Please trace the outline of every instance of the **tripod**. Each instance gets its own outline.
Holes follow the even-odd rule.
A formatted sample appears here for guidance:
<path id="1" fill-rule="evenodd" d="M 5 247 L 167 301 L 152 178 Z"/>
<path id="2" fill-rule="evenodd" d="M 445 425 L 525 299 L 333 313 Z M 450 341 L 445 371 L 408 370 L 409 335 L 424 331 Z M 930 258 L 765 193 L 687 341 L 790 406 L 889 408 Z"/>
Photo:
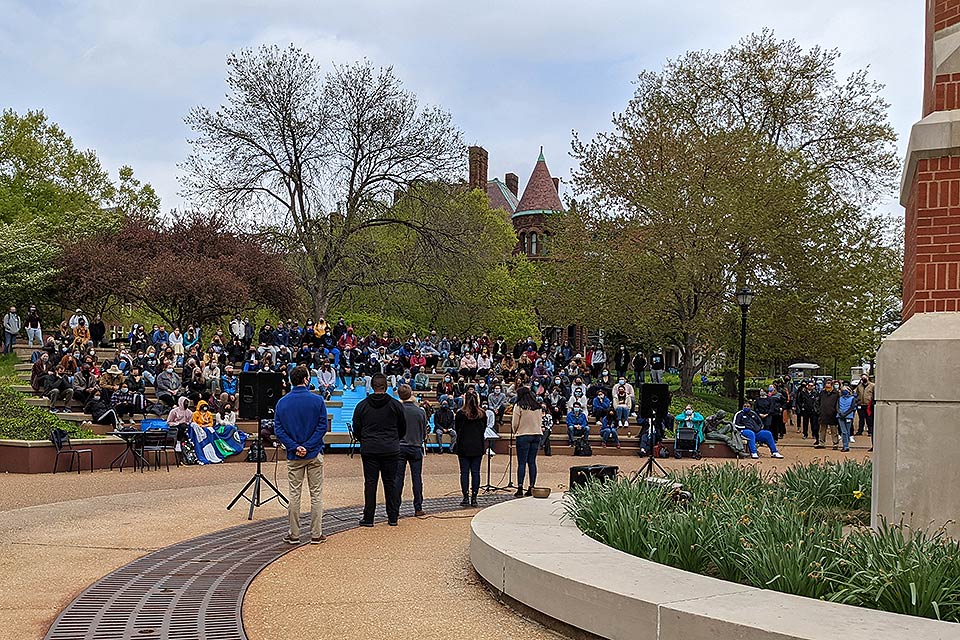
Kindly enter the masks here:
<path id="1" fill-rule="evenodd" d="M 487 458 L 486 465 L 486 483 L 479 489 L 485 493 L 490 493 L 498 491 L 507 491 L 507 487 L 501 487 L 491 484 L 491 464 L 492 456 L 489 453 L 485 454 Z"/>
<path id="2" fill-rule="evenodd" d="M 667 477 L 668 473 L 659 463 L 656 459 L 655 453 L 656 433 L 656 412 L 652 410 L 650 419 L 648 419 L 647 434 L 649 436 L 650 448 L 647 460 L 632 476 L 631 481 L 641 478 L 648 478 L 655 475 L 655 469 L 659 471 L 659 475 L 663 477 Z"/>
<path id="3" fill-rule="evenodd" d="M 257 446 L 259 453 L 256 460 L 256 471 L 254 475 L 228 505 L 226 510 L 230 510 L 242 497 L 250 503 L 248 515 L 248 520 L 252 520 L 255 507 L 259 507 L 274 499 L 285 505 L 290 502 L 279 490 L 262 472 L 262 458 L 265 457 L 263 448 L 258 418 L 257 423 Z M 265 484 L 275 494 L 265 499 L 261 499 L 261 483 Z M 252 487 L 252 495 L 248 497 L 245 493 Z"/>
<path id="4" fill-rule="evenodd" d="M 504 489 L 507 490 L 517 488 L 512 481 L 512 466 L 514 446 L 514 435 L 511 427 L 510 431 L 508 459 L 508 483 Z M 514 411 L 518 410 L 515 406 Z M 489 466 L 489 459 L 488 464 Z"/>

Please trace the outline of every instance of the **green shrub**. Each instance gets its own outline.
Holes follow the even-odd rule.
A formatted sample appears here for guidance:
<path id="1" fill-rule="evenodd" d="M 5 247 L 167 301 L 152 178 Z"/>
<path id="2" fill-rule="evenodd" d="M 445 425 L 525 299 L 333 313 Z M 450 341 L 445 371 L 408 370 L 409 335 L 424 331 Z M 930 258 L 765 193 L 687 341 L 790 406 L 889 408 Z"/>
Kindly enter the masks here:
<path id="1" fill-rule="evenodd" d="M 43 408 L 27 404 L 23 395 L 8 386 L 13 382 L 9 379 L 0 379 L 0 438 L 7 439 L 38 440 L 47 440 L 54 427 L 64 429 L 74 438 L 84 438 L 97 437 L 92 431 L 82 428 L 76 423 L 65 421 Z"/>
<path id="2" fill-rule="evenodd" d="M 889 611 L 960 622 L 960 547 L 941 533 L 931 536 L 906 530 L 901 526 L 885 526 L 877 533 L 859 526 L 846 527 L 863 521 L 869 508 L 872 469 L 869 462 L 846 461 L 841 463 L 821 462 L 791 468 L 779 475 L 762 475 L 754 466 L 704 465 L 690 468 L 672 476 L 695 496 L 690 502 L 675 501 L 659 486 L 622 479 L 605 482 L 591 481 L 568 494 L 566 513 L 585 534 L 615 548 L 652 561 L 761 588 Z"/>

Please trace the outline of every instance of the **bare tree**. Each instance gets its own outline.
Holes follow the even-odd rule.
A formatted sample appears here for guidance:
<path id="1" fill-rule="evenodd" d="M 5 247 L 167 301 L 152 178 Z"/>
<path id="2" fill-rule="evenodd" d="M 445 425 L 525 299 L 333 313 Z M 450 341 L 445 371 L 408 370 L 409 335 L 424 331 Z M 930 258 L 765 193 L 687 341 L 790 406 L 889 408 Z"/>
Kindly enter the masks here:
<path id="1" fill-rule="evenodd" d="M 242 51 L 227 58 L 227 102 L 216 111 L 195 107 L 185 121 L 196 133 L 191 154 L 184 164 L 183 192 L 200 203 L 232 213 L 245 221 L 250 219 L 280 247 L 287 251 L 318 317 L 358 289 L 410 282 L 410 272 L 392 256 L 383 240 L 396 233 L 415 233 L 424 260 L 468 254 L 471 248 L 445 214 L 450 190 L 412 188 L 421 183 L 452 183 L 463 166 L 465 146 L 449 115 L 438 108 L 422 106 L 414 94 L 406 90 L 390 68 L 375 69 L 368 61 L 335 68 L 325 75 L 310 55 L 291 45 L 284 50 L 274 46 Z M 398 193 L 432 194 L 429 206 L 399 210 L 393 203 Z"/>

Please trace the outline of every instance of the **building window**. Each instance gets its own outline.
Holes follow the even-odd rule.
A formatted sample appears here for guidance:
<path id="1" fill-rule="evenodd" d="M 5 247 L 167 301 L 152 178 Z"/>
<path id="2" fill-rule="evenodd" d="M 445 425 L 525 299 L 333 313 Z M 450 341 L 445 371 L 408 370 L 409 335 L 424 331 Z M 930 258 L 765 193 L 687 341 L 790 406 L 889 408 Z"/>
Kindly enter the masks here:
<path id="1" fill-rule="evenodd" d="M 530 250 L 530 255 L 536 255 L 538 252 L 538 234 L 535 232 L 531 232 L 529 236 Z"/>
<path id="2" fill-rule="evenodd" d="M 521 252 L 527 253 L 527 237 L 525 233 L 521 233 L 519 236 L 519 244 Z"/>

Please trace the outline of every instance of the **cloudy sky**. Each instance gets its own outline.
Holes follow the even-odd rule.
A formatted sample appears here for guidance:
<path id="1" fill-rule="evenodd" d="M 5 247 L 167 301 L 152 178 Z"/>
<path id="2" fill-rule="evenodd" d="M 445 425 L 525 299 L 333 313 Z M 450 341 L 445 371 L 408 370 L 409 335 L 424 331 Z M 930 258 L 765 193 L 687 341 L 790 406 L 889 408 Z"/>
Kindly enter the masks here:
<path id="1" fill-rule="evenodd" d="M 378 65 L 393 65 L 407 86 L 425 100 L 449 110 L 469 141 L 489 150 L 491 176 L 515 171 L 524 185 L 542 144 L 553 174 L 567 176 L 573 164 L 569 152 L 572 129 L 586 136 L 608 128 L 611 114 L 622 109 L 632 93 L 631 81 L 642 69 L 659 69 L 665 60 L 691 49 L 723 49 L 747 34 L 768 27 L 803 44 L 839 48 L 841 73 L 868 66 L 873 78 L 883 83 L 902 150 L 911 125 L 919 118 L 923 43 L 923 3 L 919 0 L 594 0 L 491 0 L 469 3 L 452 0 L 356 0 L 108 1 L 0 0 L 0 106 L 17 110 L 42 109 L 82 147 L 94 148 L 111 172 L 126 163 L 158 189 L 165 209 L 184 204 L 178 196 L 177 165 L 188 153 L 183 118 L 194 105 L 218 106 L 224 94 L 225 57 L 232 51 L 265 43 L 294 43 L 310 51 L 323 64 L 368 58 Z"/>

